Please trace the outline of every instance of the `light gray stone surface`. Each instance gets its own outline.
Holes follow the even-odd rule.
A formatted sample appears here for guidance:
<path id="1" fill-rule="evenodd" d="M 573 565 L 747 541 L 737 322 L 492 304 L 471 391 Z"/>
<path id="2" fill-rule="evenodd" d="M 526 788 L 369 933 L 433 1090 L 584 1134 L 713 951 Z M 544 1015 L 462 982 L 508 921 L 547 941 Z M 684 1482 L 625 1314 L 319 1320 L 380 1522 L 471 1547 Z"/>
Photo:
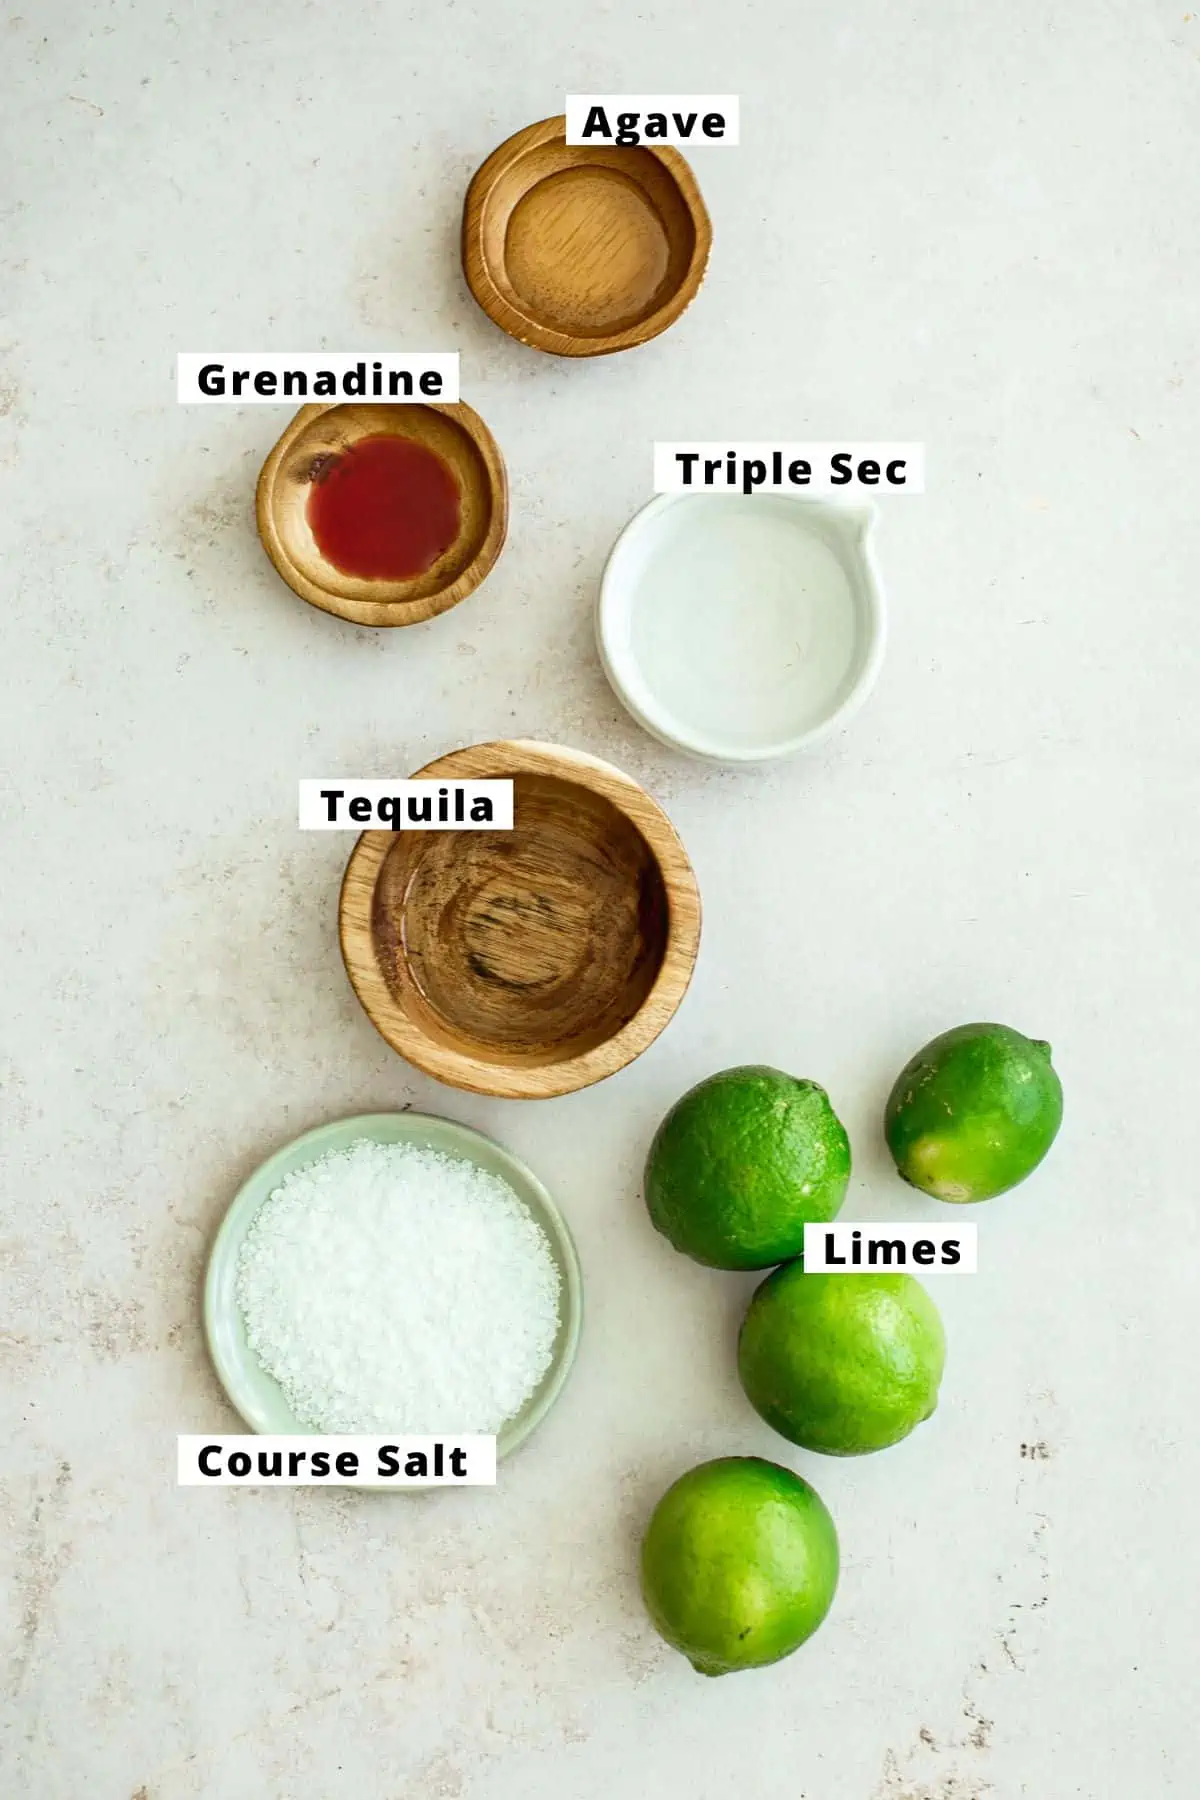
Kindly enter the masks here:
<path id="1" fill-rule="evenodd" d="M 1200 25 L 1179 0 L 690 4 L 156 5 L 58 0 L 5 15 L 0 464 L 3 571 L 3 1466 L 4 1792 L 40 1800 L 606 1800 L 615 1793 L 697 1800 L 1109 1800 L 1194 1793 L 1195 1494 L 1196 850 L 1200 667 L 1196 296 L 1200 265 Z M 491 1492 L 426 1497 L 177 1491 L 174 1433 L 234 1427 L 206 1363 L 197 1310 L 205 1247 L 236 1184 L 272 1147 L 321 1119 L 413 1103 L 481 1126 L 531 1160 L 576 1227 L 590 1309 L 579 1366 L 561 1407 Z M 667 804 L 693 855 L 707 910 L 695 985 L 669 1033 L 637 1064 L 591 1093 L 525 1108 L 442 1091 L 387 1052 L 347 991 L 333 929 L 346 838 L 294 830 L 298 775 L 405 773 L 445 747 L 512 732 L 566 741 L 619 761 Z M 929 1216 L 889 1170 L 877 1120 L 897 1066 L 935 1030 L 982 1015 L 1052 1039 L 1069 1100 L 1061 1143 L 1026 1188 L 980 1211 L 981 1274 L 938 1284 L 951 1346 L 937 1419 L 885 1456 L 843 1464 L 788 1453 L 740 1398 L 730 1341 L 749 1283 L 690 1266 L 654 1236 L 638 1200 L 639 1163 L 661 1112 L 693 1080 L 733 1061 L 769 1060 L 827 1084 L 856 1144 L 851 1216 Z M 743 774 L 693 767 L 642 736 L 609 695 L 591 644 L 591 604 L 607 547 L 648 491 L 653 438 L 830 438 L 924 438 L 930 492 L 888 504 L 879 535 L 893 630 L 881 687 L 850 733 L 808 760 Z M 253 535 L 252 484 L 287 410 L 179 408 L 172 383 L 177 349 L 459 348 L 465 394 L 496 431 L 512 472 L 512 536 L 493 578 L 461 609 L 411 633 L 363 633 L 308 609 L 277 581 Z M 519 348 L 476 311 L 457 268 L 458 209 L 472 169 L 510 131 L 558 109 L 566 89 L 740 92 L 743 147 L 694 155 L 716 230 L 709 280 L 681 324 L 642 352 L 573 366 Z M 821 1636 L 777 1671 L 707 1684 L 651 1635 L 635 1592 L 635 1539 L 657 1492 L 693 1460 L 730 1450 L 782 1455 L 815 1481 L 840 1522 L 846 1574 Z"/>

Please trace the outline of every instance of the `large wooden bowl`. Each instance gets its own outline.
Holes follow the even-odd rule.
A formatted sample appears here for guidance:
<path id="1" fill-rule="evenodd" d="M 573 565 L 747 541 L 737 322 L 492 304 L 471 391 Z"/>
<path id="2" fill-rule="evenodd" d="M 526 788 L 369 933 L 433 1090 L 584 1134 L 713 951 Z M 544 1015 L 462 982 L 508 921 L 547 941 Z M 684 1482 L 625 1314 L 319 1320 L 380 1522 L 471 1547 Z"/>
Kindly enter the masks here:
<path id="1" fill-rule="evenodd" d="M 345 872 L 340 901 L 340 942 L 349 977 L 369 1017 L 387 1042 L 412 1064 L 454 1087 L 503 1097 L 536 1098 L 564 1094 L 613 1074 L 645 1050 L 672 1018 L 688 986 L 698 950 L 701 908 L 695 878 L 680 840 L 663 811 L 632 779 L 610 765 L 578 751 L 536 742 L 502 741 L 457 750 L 417 772 L 420 779 L 514 779 L 514 828 L 510 831 L 368 831 L 358 840 Z"/>
<path id="2" fill-rule="evenodd" d="M 566 145 L 564 116 L 531 125 L 504 142 L 483 164 L 470 183 L 464 207 L 462 257 L 469 288 L 485 313 L 522 343 L 562 356 L 592 356 L 620 351 L 650 340 L 671 325 L 692 301 L 702 280 L 711 244 L 711 224 L 694 175 L 680 152 L 668 146 Z"/>
<path id="3" fill-rule="evenodd" d="M 498 445 L 480 416 L 466 404 L 336 402 L 302 407 L 267 457 L 257 484 L 256 509 L 259 536 L 278 573 L 298 595 L 323 610 L 360 625 L 391 627 L 422 622 L 447 610 L 471 593 L 491 570 L 504 543 L 507 527 L 507 486 L 505 466 Z M 458 538 L 426 572 L 407 580 L 366 579 L 344 573 L 321 554 L 308 523 L 307 506 L 311 485 L 327 461 L 363 437 L 388 433 L 418 441 L 450 467 L 460 490 L 461 517 Z"/>

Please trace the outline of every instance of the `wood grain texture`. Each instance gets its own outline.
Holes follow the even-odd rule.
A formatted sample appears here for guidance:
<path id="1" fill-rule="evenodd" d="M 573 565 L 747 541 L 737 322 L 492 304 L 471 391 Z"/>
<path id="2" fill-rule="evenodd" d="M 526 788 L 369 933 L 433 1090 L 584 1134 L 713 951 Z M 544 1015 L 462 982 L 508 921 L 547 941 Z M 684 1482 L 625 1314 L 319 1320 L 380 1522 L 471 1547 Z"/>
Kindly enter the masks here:
<path id="1" fill-rule="evenodd" d="M 297 413 L 265 461 L 257 486 L 256 512 L 259 535 L 278 573 L 297 594 L 319 608 L 362 626 L 389 627 L 418 623 L 448 610 L 472 592 L 490 572 L 503 546 L 507 530 L 507 477 L 500 449 L 478 413 L 465 404 L 350 402 L 306 405 Z M 321 554 L 307 521 L 308 491 L 324 457 L 339 454 L 358 439 L 389 432 L 424 444 L 451 468 L 461 492 L 461 526 L 455 542 L 427 571 L 409 580 L 366 579 L 342 573 Z"/>
<path id="2" fill-rule="evenodd" d="M 688 986 L 700 943 L 700 903 L 696 881 L 681 842 L 663 811 L 631 778 L 601 760 L 563 746 L 504 740 L 454 751 L 417 772 L 424 779 L 513 778 L 515 814 L 512 832 L 367 832 L 358 840 L 347 866 L 340 899 L 340 939 L 348 975 L 367 1014 L 388 1043 L 414 1065 L 454 1087 L 510 1098 L 550 1097 L 586 1086 L 624 1067 L 652 1043 L 673 1016 Z"/>
<path id="3" fill-rule="evenodd" d="M 700 288 L 711 244 L 711 224 L 692 171 L 680 152 L 670 147 L 567 146 L 564 118 L 560 116 L 529 126 L 502 144 L 481 167 L 469 185 L 464 210 L 462 248 L 464 272 L 475 299 L 496 323 L 521 342 L 561 356 L 594 356 L 630 348 L 657 336 L 680 316 Z"/>

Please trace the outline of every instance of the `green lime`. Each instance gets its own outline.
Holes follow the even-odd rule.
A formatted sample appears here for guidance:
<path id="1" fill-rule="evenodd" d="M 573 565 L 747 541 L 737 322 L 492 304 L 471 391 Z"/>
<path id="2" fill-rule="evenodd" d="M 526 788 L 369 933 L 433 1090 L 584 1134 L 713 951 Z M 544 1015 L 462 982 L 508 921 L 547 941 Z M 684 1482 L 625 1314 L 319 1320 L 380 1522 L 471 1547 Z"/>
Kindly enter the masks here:
<path id="1" fill-rule="evenodd" d="M 1051 1045 L 998 1024 L 978 1023 L 961 1026 L 934 1039 L 905 1066 L 892 1089 L 885 1112 L 885 1136 L 900 1175 L 911 1185 L 945 1202 L 976 1202 L 998 1195 L 1023 1181 L 1045 1157 L 1059 1130 L 1063 1110 L 1062 1087 L 1051 1062 Z"/>
<path id="2" fill-rule="evenodd" d="M 646 1202 L 654 1225 L 677 1249 L 704 1264 L 725 1269 L 756 1269 L 770 1266 L 800 1253 L 805 1222 L 823 1223 L 836 1216 L 847 1187 L 851 1167 L 849 1141 L 823 1087 L 765 1066 L 742 1066 L 715 1074 L 686 1093 L 666 1115 L 650 1147 L 645 1176 Z"/>
<path id="3" fill-rule="evenodd" d="M 641 1552 L 642 1592 L 652 1620 L 663 1637 L 686 1656 L 700 1673 L 714 1676 L 775 1662 L 795 1650 L 817 1630 L 830 1608 L 838 1580 L 839 1552 L 834 1521 L 816 1492 L 796 1474 L 762 1458 L 730 1457 L 702 1463 L 677 1480 L 660 1499 L 650 1520 Z"/>
<path id="4" fill-rule="evenodd" d="M 903 1439 L 935 1410 L 945 1354 L 944 1332 L 937 1307 L 921 1284 L 904 1273 L 808 1273 L 797 1260 L 773 1272 L 755 1291 L 741 1329 L 738 1348 L 739 1377 L 753 1406 L 776 1431 L 806 1449 L 832 1455 L 857 1455 L 882 1449 Z"/>

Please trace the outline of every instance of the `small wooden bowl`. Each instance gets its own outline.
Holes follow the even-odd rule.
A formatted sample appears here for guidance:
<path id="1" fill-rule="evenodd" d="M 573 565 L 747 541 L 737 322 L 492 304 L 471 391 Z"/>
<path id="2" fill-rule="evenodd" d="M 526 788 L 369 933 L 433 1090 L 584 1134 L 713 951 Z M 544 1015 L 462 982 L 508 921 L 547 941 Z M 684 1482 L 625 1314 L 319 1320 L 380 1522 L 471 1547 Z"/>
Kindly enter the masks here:
<path id="1" fill-rule="evenodd" d="M 629 776 L 585 753 L 547 744 L 501 741 L 453 751 L 417 772 L 420 779 L 513 778 L 515 827 L 510 831 L 367 831 L 351 853 L 341 890 L 339 938 L 350 981 L 377 1030 L 407 1061 L 453 1087 L 509 1098 L 541 1098 L 577 1090 L 615 1072 L 644 1051 L 670 1021 L 688 986 L 698 950 L 701 910 L 696 882 L 682 844 L 663 811 Z"/>
<path id="2" fill-rule="evenodd" d="M 561 356 L 596 356 L 647 342 L 670 326 L 692 301 L 703 277 L 711 244 L 711 224 L 692 171 L 682 155 L 672 147 L 567 146 L 563 116 L 530 125 L 503 143 L 478 170 L 468 189 L 464 210 L 462 257 L 472 295 L 492 320 L 521 342 Z"/>
<path id="3" fill-rule="evenodd" d="M 480 416 L 465 404 L 392 404 L 341 402 L 307 405 L 298 412 L 269 455 L 259 477 L 256 499 L 257 528 L 277 572 L 299 596 L 325 611 L 362 626 L 402 626 L 424 621 L 451 608 L 475 589 L 490 572 L 503 546 L 507 528 L 507 478 L 500 449 Z M 326 560 L 315 543 L 306 515 L 310 486 L 325 460 L 361 438 L 386 433 L 418 441 L 439 456 L 453 471 L 461 493 L 461 527 L 455 543 L 424 573 L 409 580 L 375 580 L 346 575 Z"/>

